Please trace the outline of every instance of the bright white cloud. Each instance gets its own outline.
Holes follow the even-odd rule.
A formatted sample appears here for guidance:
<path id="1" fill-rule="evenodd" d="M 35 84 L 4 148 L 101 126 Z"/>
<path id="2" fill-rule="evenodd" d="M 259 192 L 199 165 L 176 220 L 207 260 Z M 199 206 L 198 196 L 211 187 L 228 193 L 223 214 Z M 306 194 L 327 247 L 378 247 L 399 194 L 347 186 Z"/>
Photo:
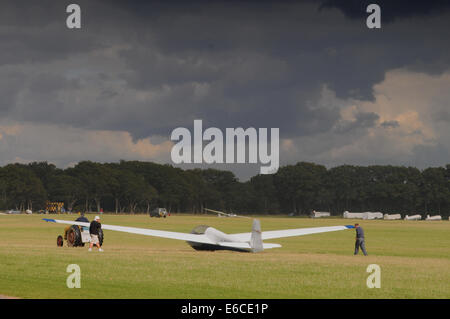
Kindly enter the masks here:
<path id="1" fill-rule="evenodd" d="M 59 167 L 66 167 L 83 160 L 90 160 L 102 162 L 111 162 L 121 160 L 136 160 L 160 162 L 167 162 L 173 143 L 165 138 L 155 137 L 155 140 L 163 140 L 159 143 L 152 143 L 153 138 L 134 140 L 129 132 L 121 131 L 95 130 L 86 130 L 60 125 L 53 125 L 22 123 L 0 123 L 0 151 L 2 155 L 2 165 L 12 162 L 18 162 L 47 161 L 53 163 Z"/>
<path id="2" fill-rule="evenodd" d="M 443 155 L 450 151 L 450 72 L 439 75 L 432 75 L 400 69 L 396 69 L 386 73 L 385 80 L 373 86 L 375 101 L 364 101 L 352 99 L 344 100 L 336 98 L 329 89 L 324 88 L 321 99 L 341 107 L 341 120 L 338 125 L 347 125 L 348 131 L 333 130 L 320 134 L 282 141 L 282 148 L 286 151 L 282 160 L 285 164 L 294 161 L 313 161 L 329 165 L 338 165 L 346 163 L 359 164 L 389 164 L 412 165 L 423 167 L 433 164 L 443 165 L 448 162 L 448 158 Z M 358 114 L 373 114 L 378 116 L 378 120 L 371 125 L 365 127 L 358 124 Z M 427 159 L 426 154 L 418 154 L 418 152 L 439 147 L 439 152 L 430 152 Z M 434 157 L 441 153 L 439 158 Z"/>

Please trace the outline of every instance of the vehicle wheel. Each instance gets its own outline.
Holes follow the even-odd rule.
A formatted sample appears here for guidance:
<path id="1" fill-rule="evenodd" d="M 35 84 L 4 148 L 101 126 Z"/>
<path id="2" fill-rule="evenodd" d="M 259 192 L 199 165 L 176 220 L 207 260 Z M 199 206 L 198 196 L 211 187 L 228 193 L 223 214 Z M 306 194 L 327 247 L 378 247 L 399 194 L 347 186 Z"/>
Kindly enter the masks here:
<path id="1" fill-rule="evenodd" d="M 64 231 L 64 235 L 63 239 L 66 240 L 67 240 L 67 233 L 71 226 L 66 226 L 68 227 L 65 227 Z"/>
<path id="2" fill-rule="evenodd" d="M 57 238 L 57 245 L 58 247 L 62 247 L 63 245 L 63 238 L 60 234 Z"/>
<path id="3" fill-rule="evenodd" d="M 99 242 L 100 246 L 102 246 L 104 239 L 104 234 L 102 230 L 103 229 L 99 229 L 99 235 L 98 233 Z"/>
<path id="4" fill-rule="evenodd" d="M 77 247 L 82 245 L 81 233 L 80 228 L 76 225 L 72 225 L 67 232 L 67 243 L 69 247 Z"/>

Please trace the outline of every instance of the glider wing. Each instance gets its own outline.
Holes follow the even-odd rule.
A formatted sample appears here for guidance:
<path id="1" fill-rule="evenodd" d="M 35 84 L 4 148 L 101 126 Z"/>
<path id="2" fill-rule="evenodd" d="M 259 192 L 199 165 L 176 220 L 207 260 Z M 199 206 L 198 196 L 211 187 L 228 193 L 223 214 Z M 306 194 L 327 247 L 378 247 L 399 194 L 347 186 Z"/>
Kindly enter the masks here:
<path id="1" fill-rule="evenodd" d="M 108 225 L 102 224 L 102 230 L 110 230 L 123 232 L 144 235 L 158 237 L 187 241 L 194 242 L 209 244 L 216 244 L 204 235 L 191 234 L 187 233 L 183 233 L 167 231 L 156 230 L 143 228 L 129 227 L 112 225 Z M 45 218 L 44 220 L 48 222 L 52 222 L 64 224 L 76 225 L 89 227 L 91 225 L 88 223 L 62 220 L 50 219 Z"/>
<path id="2" fill-rule="evenodd" d="M 290 237 L 306 235 L 320 233 L 336 231 L 350 229 L 355 227 L 347 224 L 346 226 L 340 226 L 318 227 L 309 228 L 289 229 L 285 230 L 263 231 L 261 234 L 262 240 L 278 238 Z M 228 235 L 239 241 L 246 241 L 250 240 L 251 233 L 241 233 L 237 234 Z"/>
<path id="3" fill-rule="evenodd" d="M 246 249 L 251 250 L 252 248 L 248 242 L 218 242 L 220 243 L 216 243 L 220 246 L 236 248 L 242 249 Z M 282 246 L 278 244 L 267 243 L 263 243 L 263 249 L 277 248 Z"/>

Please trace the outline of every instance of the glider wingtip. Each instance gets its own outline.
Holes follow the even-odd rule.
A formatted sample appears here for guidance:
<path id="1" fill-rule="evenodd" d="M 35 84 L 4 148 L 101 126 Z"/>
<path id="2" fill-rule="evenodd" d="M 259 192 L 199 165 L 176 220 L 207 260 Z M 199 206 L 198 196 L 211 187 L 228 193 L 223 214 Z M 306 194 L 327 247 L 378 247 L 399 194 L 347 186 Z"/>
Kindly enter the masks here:
<path id="1" fill-rule="evenodd" d="M 350 229 L 355 228 L 353 225 L 345 225 L 346 228 Z"/>
<path id="2" fill-rule="evenodd" d="M 46 221 L 47 222 L 57 222 L 53 219 L 43 218 L 42 220 Z"/>

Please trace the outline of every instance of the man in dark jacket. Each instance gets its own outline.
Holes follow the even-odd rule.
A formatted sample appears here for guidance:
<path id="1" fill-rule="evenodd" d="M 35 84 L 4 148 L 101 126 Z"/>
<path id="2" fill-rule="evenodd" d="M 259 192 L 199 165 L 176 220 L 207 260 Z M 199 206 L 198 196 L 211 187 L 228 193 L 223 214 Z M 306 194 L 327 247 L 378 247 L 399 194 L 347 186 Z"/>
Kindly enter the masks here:
<path id="1" fill-rule="evenodd" d="M 98 216 L 96 216 L 92 222 L 90 224 L 89 233 L 90 231 L 91 239 L 89 247 L 89 251 L 92 251 L 92 248 L 94 244 L 98 247 L 99 251 L 102 252 L 103 250 L 100 246 L 99 240 L 98 235 L 99 237 L 99 231 L 101 228 L 100 217 Z"/>
<path id="2" fill-rule="evenodd" d="M 367 252 L 365 246 L 365 242 L 364 231 L 362 227 L 361 228 L 357 222 L 355 225 L 356 235 L 355 250 L 354 255 L 357 255 L 359 251 L 359 247 L 361 247 L 361 249 L 364 255 L 367 256 Z"/>
<path id="3" fill-rule="evenodd" d="M 89 223 L 89 221 L 86 217 L 84 212 L 79 214 L 81 215 L 74 221 L 84 222 Z"/>
<path id="4" fill-rule="evenodd" d="M 81 213 L 80 217 L 79 217 L 74 221 L 81 222 L 89 223 L 89 220 L 86 218 L 84 213 Z M 82 226 L 83 231 L 84 230 L 86 230 L 89 228 L 86 226 Z"/>

